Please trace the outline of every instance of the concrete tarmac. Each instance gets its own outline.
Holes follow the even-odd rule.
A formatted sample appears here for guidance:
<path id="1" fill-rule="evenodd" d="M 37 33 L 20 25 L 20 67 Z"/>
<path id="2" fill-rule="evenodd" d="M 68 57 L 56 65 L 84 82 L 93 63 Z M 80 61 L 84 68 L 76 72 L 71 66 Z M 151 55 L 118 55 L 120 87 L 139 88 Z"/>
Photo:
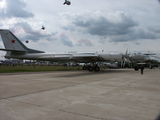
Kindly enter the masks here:
<path id="1" fill-rule="evenodd" d="M 0 74 L 0 120 L 154 120 L 158 115 L 160 111 L 160 69 L 155 69 L 150 70 L 148 69 L 144 69 L 144 73 L 142 76 L 139 71 L 135 71 L 132 69 L 106 69 L 99 72 L 79 71 L 42 72 L 26 73 L 18 73 Z"/>

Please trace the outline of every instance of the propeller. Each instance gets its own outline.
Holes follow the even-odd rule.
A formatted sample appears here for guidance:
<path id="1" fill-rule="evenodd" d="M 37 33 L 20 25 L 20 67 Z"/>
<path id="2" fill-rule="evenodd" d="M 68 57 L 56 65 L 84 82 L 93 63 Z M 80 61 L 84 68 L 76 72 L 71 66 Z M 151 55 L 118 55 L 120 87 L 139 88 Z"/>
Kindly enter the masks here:
<path id="1" fill-rule="evenodd" d="M 128 48 L 125 53 L 126 54 L 122 54 L 122 58 L 121 67 L 123 67 L 124 68 L 126 63 L 128 63 L 128 66 L 131 62 L 129 58 L 131 57 L 131 55 L 129 51 L 128 53 Z"/>

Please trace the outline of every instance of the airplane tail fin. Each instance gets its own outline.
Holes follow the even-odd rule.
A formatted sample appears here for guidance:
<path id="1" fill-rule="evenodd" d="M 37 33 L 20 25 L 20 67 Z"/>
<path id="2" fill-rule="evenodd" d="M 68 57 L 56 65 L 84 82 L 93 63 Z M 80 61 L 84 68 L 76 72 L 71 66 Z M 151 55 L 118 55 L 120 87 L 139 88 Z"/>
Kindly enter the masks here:
<path id="1" fill-rule="evenodd" d="M 5 49 L 0 49 L 0 50 L 13 52 L 16 53 L 14 52 L 23 53 L 44 53 L 44 51 L 41 51 L 28 48 L 14 35 L 11 31 L 3 29 L 0 29 L 0 33 L 5 47 Z"/>

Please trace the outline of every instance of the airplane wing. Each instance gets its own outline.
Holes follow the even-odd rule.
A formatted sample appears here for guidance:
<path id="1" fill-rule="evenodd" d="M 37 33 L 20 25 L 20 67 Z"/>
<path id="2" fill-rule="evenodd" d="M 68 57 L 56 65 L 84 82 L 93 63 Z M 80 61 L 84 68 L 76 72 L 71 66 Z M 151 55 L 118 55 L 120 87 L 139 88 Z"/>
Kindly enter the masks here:
<path id="1" fill-rule="evenodd" d="M 79 54 L 73 55 L 70 57 L 70 61 L 71 60 L 79 62 L 96 62 L 100 60 L 100 59 L 99 55 L 92 53 L 87 53 L 89 54 L 85 53 L 87 54 Z"/>
<path id="2" fill-rule="evenodd" d="M 152 57 L 160 59 L 160 57 L 156 56 L 150 56 Z"/>
<path id="3" fill-rule="evenodd" d="M 62 60 L 66 61 L 69 60 L 67 61 L 82 62 L 86 63 L 89 62 L 98 62 L 100 59 L 99 55 L 92 53 L 84 53 L 80 54 L 62 54 L 64 55 L 60 54 L 56 54 L 44 56 L 38 57 L 41 59 L 47 59 L 52 60 L 55 61 L 53 60 L 64 61 Z"/>

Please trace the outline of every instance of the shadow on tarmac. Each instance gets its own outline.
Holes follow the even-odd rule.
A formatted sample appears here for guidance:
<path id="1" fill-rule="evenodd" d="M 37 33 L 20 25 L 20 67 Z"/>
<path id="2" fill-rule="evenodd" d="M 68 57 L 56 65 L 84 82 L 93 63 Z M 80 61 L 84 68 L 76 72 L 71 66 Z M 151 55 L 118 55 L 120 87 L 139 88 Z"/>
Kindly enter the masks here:
<path id="1" fill-rule="evenodd" d="M 83 72 L 79 72 L 75 73 L 69 72 L 68 73 L 64 75 L 65 74 L 61 75 L 57 75 L 56 77 L 73 77 L 88 76 L 98 75 L 105 74 L 120 73 L 131 73 L 131 72 L 135 73 L 136 72 L 132 69 L 105 69 L 101 70 L 99 72 L 95 72 L 95 71 L 90 72 L 86 70 L 83 70 Z"/>

